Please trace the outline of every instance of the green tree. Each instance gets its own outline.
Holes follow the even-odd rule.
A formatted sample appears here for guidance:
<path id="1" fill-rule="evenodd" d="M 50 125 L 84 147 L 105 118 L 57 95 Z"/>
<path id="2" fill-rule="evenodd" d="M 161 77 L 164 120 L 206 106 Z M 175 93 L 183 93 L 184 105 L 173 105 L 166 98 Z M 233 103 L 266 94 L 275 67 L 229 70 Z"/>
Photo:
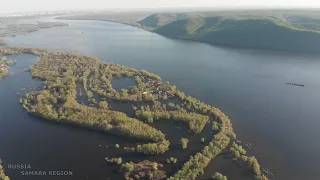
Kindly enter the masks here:
<path id="1" fill-rule="evenodd" d="M 133 171 L 134 171 L 134 166 L 133 162 L 131 162 L 127 163 L 129 162 L 122 164 L 121 167 L 119 171 L 125 173 L 129 173 Z"/>
<path id="2" fill-rule="evenodd" d="M 137 152 L 138 152 L 149 155 L 156 155 L 165 153 L 169 148 L 170 142 L 168 140 L 164 140 L 157 143 L 151 143 L 140 145 L 137 146 Z"/>
<path id="3" fill-rule="evenodd" d="M 236 138 L 236 134 L 233 132 L 232 131 L 229 135 L 230 138 L 235 140 Z"/>
<path id="4" fill-rule="evenodd" d="M 87 91 L 86 93 L 88 98 L 89 99 L 93 97 L 93 93 L 91 91 Z"/>
<path id="5" fill-rule="evenodd" d="M 215 121 L 214 120 L 212 127 L 213 130 L 215 131 L 219 130 L 219 127 L 217 122 Z"/>
<path id="6" fill-rule="evenodd" d="M 215 173 L 212 178 L 218 180 L 227 180 L 227 177 L 218 172 L 215 172 Z"/>
<path id="7" fill-rule="evenodd" d="M 172 103 L 169 103 L 168 106 L 170 109 L 174 109 L 175 107 L 176 106 Z"/>
<path id="8" fill-rule="evenodd" d="M 117 158 L 115 162 L 117 162 L 115 163 L 119 165 L 122 164 L 122 158 L 120 157 L 118 158 Z"/>
<path id="9" fill-rule="evenodd" d="M 186 149 L 189 141 L 187 138 L 181 138 L 181 141 L 180 139 L 182 146 L 183 147 L 181 148 Z"/>
<path id="10" fill-rule="evenodd" d="M 121 89 L 120 91 L 120 95 L 122 99 L 124 99 L 128 98 L 128 90 L 126 89 Z"/>
<path id="11" fill-rule="evenodd" d="M 139 90 L 135 85 L 134 87 L 130 88 L 130 93 L 132 94 L 136 94 Z"/>
<path id="12" fill-rule="evenodd" d="M 156 170 L 154 171 L 158 170 L 158 164 L 157 163 L 153 163 L 152 166 L 153 170 Z"/>
<path id="13" fill-rule="evenodd" d="M 116 148 L 120 148 L 120 145 L 118 144 L 115 145 Z"/>
<path id="14" fill-rule="evenodd" d="M 105 101 L 100 101 L 99 106 L 101 109 L 108 109 L 108 103 Z"/>
<path id="15" fill-rule="evenodd" d="M 171 157 L 166 160 L 166 161 L 168 164 L 173 163 L 173 164 L 177 163 L 177 158 Z"/>

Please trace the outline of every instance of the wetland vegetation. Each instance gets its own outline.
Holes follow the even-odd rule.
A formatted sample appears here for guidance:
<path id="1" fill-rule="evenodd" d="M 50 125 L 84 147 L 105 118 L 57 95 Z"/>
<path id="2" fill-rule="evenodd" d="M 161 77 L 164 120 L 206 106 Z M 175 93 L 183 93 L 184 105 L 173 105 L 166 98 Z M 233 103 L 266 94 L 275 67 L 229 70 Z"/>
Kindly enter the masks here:
<path id="1" fill-rule="evenodd" d="M 7 55 L 30 53 L 41 58 L 30 69 L 33 78 L 43 79 L 44 84 L 41 89 L 26 94 L 20 101 L 24 109 L 30 114 L 52 122 L 71 125 L 104 132 L 109 134 L 140 141 L 135 147 L 127 147 L 117 144 L 114 148 L 131 150 L 127 153 L 135 153 L 137 157 L 143 154 L 146 160 L 137 162 L 127 161 L 120 157 L 107 157 L 105 161 L 119 165 L 119 172 L 123 172 L 125 179 L 137 179 L 141 178 L 158 179 L 166 178 L 179 180 L 194 179 L 203 174 L 204 170 L 215 157 L 223 152 L 227 152 L 229 145 L 238 159 L 246 154 L 242 146 L 235 145 L 236 136 L 229 118 L 220 110 L 180 91 L 168 82 L 163 82 L 160 76 L 144 70 L 139 70 L 121 65 L 101 62 L 98 58 L 74 53 L 58 52 L 51 52 L 44 49 L 17 47 L 0 48 L 0 54 Z M 171 175 L 162 169 L 165 165 L 149 161 L 148 157 L 165 154 L 174 148 L 170 139 L 161 131 L 152 126 L 155 121 L 164 122 L 169 121 L 180 122 L 185 125 L 191 135 L 200 134 L 202 139 L 198 140 L 203 146 L 201 151 L 191 154 L 190 159 L 183 159 L 171 157 L 163 160 L 167 165 L 179 163 L 180 170 Z M 248 176 L 260 180 L 268 179 L 262 172 L 257 159 L 253 157 L 244 158 L 253 171 Z M 110 101 L 117 101 L 131 104 L 134 112 L 133 117 L 108 107 Z M 115 90 L 112 86 L 112 79 L 129 78 L 135 80 L 136 85 L 127 89 Z M 79 102 L 77 94 L 79 87 L 83 88 L 91 105 Z M 180 148 L 183 152 L 188 149 L 188 138 L 182 138 Z M 164 104 L 163 100 L 176 99 L 175 103 Z M 210 130 L 209 136 L 202 137 L 205 129 Z M 142 104 L 149 101 L 149 105 Z"/>

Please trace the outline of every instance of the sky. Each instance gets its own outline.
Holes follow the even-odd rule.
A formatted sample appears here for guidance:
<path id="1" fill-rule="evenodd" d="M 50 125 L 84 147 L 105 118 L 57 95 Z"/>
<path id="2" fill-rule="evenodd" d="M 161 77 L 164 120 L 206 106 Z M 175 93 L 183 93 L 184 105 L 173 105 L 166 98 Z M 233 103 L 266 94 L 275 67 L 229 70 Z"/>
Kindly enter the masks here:
<path id="1" fill-rule="evenodd" d="M 320 0 L 0 0 L 1 4 L 0 11 L 3 15 L 4 13 L 25 12 L 43 11 L 64 10 L 92 9 L 126 9 L 149 8 L 171 8 L 186 7 L 190 8 L 203 7 L 224 8 L 228 9 L 237 8 L 252 8 L 257 7 L 261 8 L 280 7 L 314 7 L 312 8 L 319 7 L 320 9 Z"/>

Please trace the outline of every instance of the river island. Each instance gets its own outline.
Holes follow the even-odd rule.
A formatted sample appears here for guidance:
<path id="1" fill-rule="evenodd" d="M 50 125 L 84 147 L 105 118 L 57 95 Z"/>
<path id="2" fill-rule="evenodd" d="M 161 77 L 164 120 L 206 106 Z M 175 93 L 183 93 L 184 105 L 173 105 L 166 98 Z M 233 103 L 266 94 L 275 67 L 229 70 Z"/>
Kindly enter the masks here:
<path id="1" fill-rule="evenodd" d="M 119 136 L 140 141 L 135 147 L 122 147 L 116 143 L 114 148 L 123 148 L 129 153 L 144 154 L 145 160 L 137 162 L 131 161 L 125 161 L 120 157 L 106 157 L 105 161 L 119 167 L 119 173 L 122 173 L 125 179 L 138 179 L 142 178 L 153 179 L 177 179 L 182 180 L 195 179 L 203 174 L 205 169 L 214 158 L 222 153 L 228 153 L 235 161 L 246 164 L 250 171 L 249 177 L 259 180 L 266 180 L 268 172 L 261 168 L 256 158 L 249 155 L 237 139 L 230 118 L 217 108 L 198 100 L 193 97 L 182 92 L 168 82 L 164 82 L 161 77 L 148 71 L 135 69 L 118 64 L 106 63 L 95 57 L 80 54 L 65 52 L 52 52 L 45 49 L 20 47 L 6 47 L 0 49 L 0 55 L 32 54 L 38 56 L 39 60 L 29 68 L 33 78 L 44 80 L 43 87 L 35 91 L 26 94 L 20 101 L 21 105 L 29 114 L 45 120 L 63 125 L 69 125 L 106 133 L 110 135 Z M 172 121 L 182 124 L 190 133 L 195 135 L 203 133 L 209 125 L 210 136 L 199 139 L 203 145 L 202 150 L 194 154 L 187 160 L 181 162 L 180 170 L 168 176 L 164 168 L 168 164 L 179 162 L 179 157 L 172 157 L 164 160 L 166 164 L 149 160 L 148 157 L 155 156 L 160 156 L 170 151 L 172 144 L 170 139 L 166 137 L 166 134 L 152 126 L 153 122 Z M 110 107 L 109 102 L 119 102 L 131 104 L 134 115 L 130 116 L 123 112 L 117 111 Z M 115 90 L 111 82 L 115 79 L 132 79 L 136 84 L 127 89 Z M 181 152 L 188 148 L 188 138 L 181 138 Z M 211 177 L 215 179 L 227 179 L 227 177 L 216 171 Z M 82 103 L 79 97 L 83 95 L 80 90 L 83 90 L 87 101 Z M 163 102 L 171 100 L 168 104 Z"/>

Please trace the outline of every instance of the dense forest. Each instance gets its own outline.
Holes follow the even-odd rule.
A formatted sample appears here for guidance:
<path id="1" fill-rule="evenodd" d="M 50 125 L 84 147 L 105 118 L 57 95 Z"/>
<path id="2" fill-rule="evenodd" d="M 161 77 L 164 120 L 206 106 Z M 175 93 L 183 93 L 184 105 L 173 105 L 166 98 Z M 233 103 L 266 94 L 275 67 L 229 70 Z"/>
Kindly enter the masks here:
<path id="1" fill-rule="evenodd" d="M 163 132 L 151 126 L 154 121 L 174 121 L 184 123 L 191 134 L 199 134 L 203 132 L 205 126 L 209 126 L 211 131 L 208 144 L 205 143 L 205 138 L 201 138 L 202 150 L 192 155 L 189 160 L 183 161 L 180 170 L 168 178 L 178 180 L 195 179 L 203 174 L 205 169 L 212 160 L 223 152 L 229 152 L 237 159 L 247 163 L 252 170 L 250 176 L 258 180 L 264 180 L 268 179 L 262 171 L 260 165 L 255 157 L 246 155 L 246 152 L 242 146 L 236 144 L 236 135 L 233 130 L 231 120 L 222 112 L 218 109 L 202 102 L 180 91 L 168 82 L 163 82 L 160 76 L 144 70 L 139 70 L 120 65 L 101 62 L 98 58 L 74 53 L 52 52 L 43 49 L 15 47 L 0 48 L 0 54 L 5 55 L 30 53 L 41 57 L 30 69 L 33 78 L 44 80 L 44 85 L 40 90 L 29 93 L 19 100 L 23 108 L 32 115 L 40 117 L 45 120 L 106 132 L 111 135 L 115 135 L 140 140 L 144 143 L 137 143 L 135 147 L 123 147 L 126 151 L 151 156 L 161 155 L 169 151 L 172 146 L 170 141 Z M 124 174 L 125 179 L 139 179 L 148 174 L 149 179 L 161 179 L 167 176 L 158 163 L 146 161 L 138 162 L 126 162 L 120 157 L 109 157 L 106 161 L 120 166 L 119 172 Z M 109 106 L 109 101 L 115 101 L 129 103 L 136 103 L 132 108 L 134 112 L 134 117 L 130 117 L 125 113 L 112 110 Z M 117 91 L 113 88 L 111 81 L 120 78 L 131 78 L 136 82 L 136 86 Z M 78 98 L 78 91 L 80 87 L 84 89 L 86 97 L 91 104 L 81 103 Z M 189 140 L 182 137 L 181 142 L 182 150 L 187 149 Z M 163 160 L 169 164 L 177 164 L 177 159 L 173 157 Z M 176 99 L 176 103 L 163 104 L 163 100 Z M 118 143 L 115 148 L 122 148 Z M 152 105 L 145 105 L 144 102 L 148 102 Z M 212 126 L 208 123 L 213 121 Z"/>
<path id="2" fill-rule="evenodd" d="M 316 10 L 308 9 L 310 10 L 229 10 L 182 12 L 161 12 L 157 13 L 147 12 L 105 13 L 101 12 L 97 13 L 91 13 L 59 17 L 59 19 L 98 20 L 117 22 L 134 26 L 171 38 L 197 41 L 215 45 L 244 48 L 254 48 L 302 52 L 309 53 L 319 53 L 320 37 L 320 13 Z"/>
<path id="3" fill-rule="evenodd" d="M 137 22 L 143 26 L 151 28 L 153 32 L 172 38 L 198 41 L 210 44 L 228 46 L 247 48 L 255 48 L 279 50 L 319 53 L 320 37 L 320 21 L 319 14 L 306 12 L 302 13 L 286 11 L 265 11 L 257 12 L 253 11 L 243 12 L 242 11 L 226 12 L 201 12 L 179 13 L 160 13 L 151 15 Z"/>

